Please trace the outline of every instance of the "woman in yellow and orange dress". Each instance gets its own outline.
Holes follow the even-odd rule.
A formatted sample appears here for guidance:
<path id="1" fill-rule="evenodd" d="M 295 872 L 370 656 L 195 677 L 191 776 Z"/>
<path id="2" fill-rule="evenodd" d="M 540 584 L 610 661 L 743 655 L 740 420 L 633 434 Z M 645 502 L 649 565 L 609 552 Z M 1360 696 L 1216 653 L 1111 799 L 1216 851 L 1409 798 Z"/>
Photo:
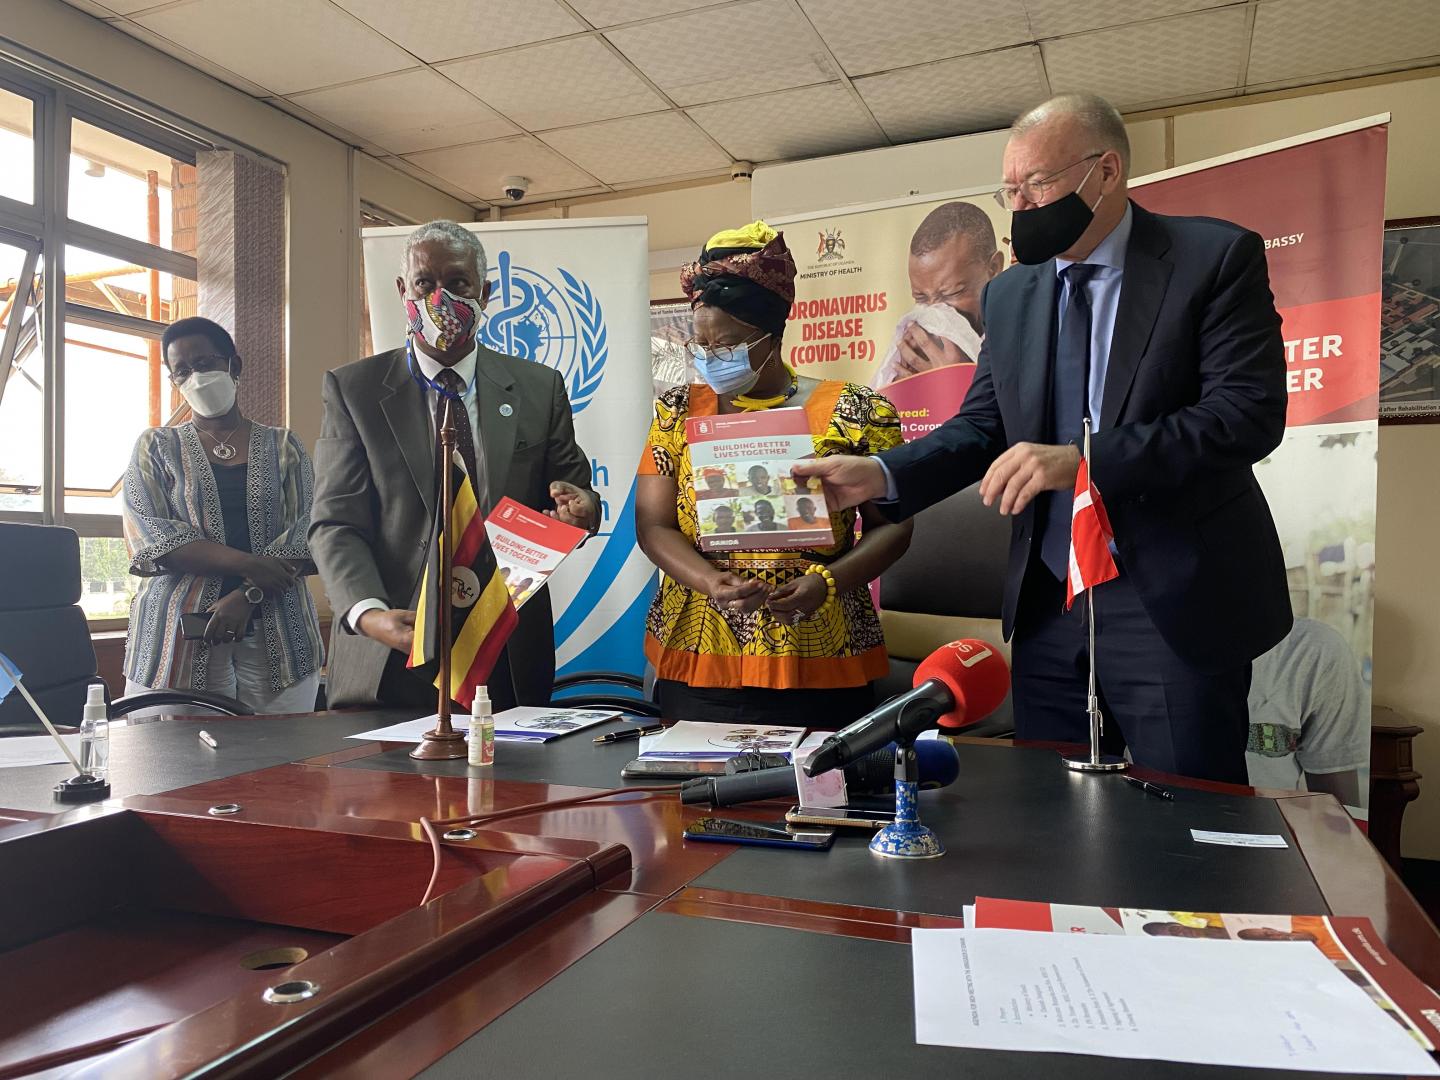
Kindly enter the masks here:
<path id="1" fill-rule="evenodd" d="M 691 356 L 703 382 L 670 390 L 658 399 L 637 487 L 637 540 L 663 576 L 648 616 L 644 651 L 656 670 L 659 702 L 666 718 L 830 727 L 853 721 L 874 706 L 871 682 L 888 670 L 888 658 L 868 585 L 909 547 L 911 525 L 889 523 L 867 506 L 860 508 L 864 536 L 855 538 L 856 509 L 830 515 L 835 544 L 813 550 L 700 552 L 700 515 L 686 433 L 687 418 L 789 406 L 804 409 L 816 455 L 877 453 L 901 443 L 900 419 L 888 399 L 859 384 L 801 377 L 785 363 L 781 337 L 794 296 L 795 265 L 782 236 L 761 222 L 712 236 L 697 261 L 682 271 L 681 282 L 695 314 Z"/>

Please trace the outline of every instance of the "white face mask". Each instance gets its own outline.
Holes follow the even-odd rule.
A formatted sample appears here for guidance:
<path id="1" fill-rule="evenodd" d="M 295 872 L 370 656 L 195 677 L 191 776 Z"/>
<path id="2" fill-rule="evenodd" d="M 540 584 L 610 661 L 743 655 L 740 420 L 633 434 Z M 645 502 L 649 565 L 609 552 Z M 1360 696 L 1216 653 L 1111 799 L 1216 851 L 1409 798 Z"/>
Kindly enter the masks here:
<path id="1" fill-rule="evenodd" d="M 211 418 L 222 416 L 231 410 L 236 400 L 236 384 L 234 379 L 227 371 L 202 371 L 192 373 L 179 389 L 194 413 L 202 417 Z"/>

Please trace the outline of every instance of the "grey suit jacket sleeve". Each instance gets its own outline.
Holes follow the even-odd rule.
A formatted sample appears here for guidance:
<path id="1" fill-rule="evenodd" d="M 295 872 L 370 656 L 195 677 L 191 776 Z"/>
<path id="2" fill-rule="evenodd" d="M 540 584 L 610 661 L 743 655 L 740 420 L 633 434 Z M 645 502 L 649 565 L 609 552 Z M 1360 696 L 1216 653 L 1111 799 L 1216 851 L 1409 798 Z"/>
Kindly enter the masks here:
<path id="1" fill-rule="evenodd" d="M 563 379 L 557 373 L 551 403 L 551 414 L 547 452 L 548 477 L 552 481 L 565 481 L 587 492 L 594 504 L 597 529 L 600 523 L 600 497 L 592 488 L 592 468 L 589 459 L 576 440 L 570 402 Z M 541 506 L 541 510 L 553 507 Z"/>
<path id="2" fill-rule="evenodd" d="M 375 496 L 369 459 L 345 401 L 344 394 L 334 372 L 327 372 L 323 384 L 324 419 L 315 454 L 316 482 L 309 537 L 312 556 L 326 588 L 333 611 L 340 618 L 358 602 L 372 597 L 390 601 L 372 550 L 377 524 L 374 519 Z"/>

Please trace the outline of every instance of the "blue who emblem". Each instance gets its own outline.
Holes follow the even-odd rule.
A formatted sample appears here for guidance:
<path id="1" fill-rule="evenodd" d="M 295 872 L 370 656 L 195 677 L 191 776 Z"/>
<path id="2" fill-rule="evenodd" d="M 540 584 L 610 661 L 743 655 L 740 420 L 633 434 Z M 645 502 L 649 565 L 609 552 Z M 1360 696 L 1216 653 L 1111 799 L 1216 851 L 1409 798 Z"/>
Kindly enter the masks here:
<path id="1" fill-rule="evenodd" d="M 533 269 L 513 264 L 509 250 L 502 250 L 487 278 L 491 285 L 490 300 L 482 316 L 479 333 L 481 342 L 493 350 L 538 362 L 557 370 L 564 379 L 574 415 L 587 407 L 600 385 L 608 355 L 608 341 L 602 308 L 589 285 L 559 266 L 560 287 Z"/>

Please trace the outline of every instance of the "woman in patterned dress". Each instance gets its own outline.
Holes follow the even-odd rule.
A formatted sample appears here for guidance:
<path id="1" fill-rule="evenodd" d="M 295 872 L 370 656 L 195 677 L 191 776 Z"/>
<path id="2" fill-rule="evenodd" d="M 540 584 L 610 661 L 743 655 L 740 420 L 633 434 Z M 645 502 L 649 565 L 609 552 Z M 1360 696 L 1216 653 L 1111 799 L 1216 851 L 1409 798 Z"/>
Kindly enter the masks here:
<path id="1" fill-rule="evenodd" d="M 241 362 L 229 333 L 209 319 L 189 317 L 169 326 L 162 338 L 162 354 L 172 381 L 190 406 L 193 419 L 177 426 L 152 428 L 139 435 L 123 484 L 125 536 L 131 557 L 131 572 L 143 578 L 132 604 L 125 662 L 128 695 L 150 689 L 205 689 L 237 698 L 259 713 L 313 712 L 324 655 L 315 606 L 303 576 L 314 573 L 307 542 L 313 486 L 312 465 L 295 434 L 245 419 L 235 399 Z M 206 613 L 203 637 L 186 637 L 181 615 Z M 182 711 L 169 706 L 132 715 L 132 721 Z"/>
<path id="2" fill-rule="evenodd" d="M 830 515 L 835 543 L 813 550 L 700 552 L 700 514 L 686 432 L 687 418 L 770 408 L 803 408 L 816 455 L 876 453 L 901 443 L 900 420 L 889 400 L 859 384 L 801 377 L 785 363 L 781 338 L 794 295 L 795 266 L 781 234 L 760 222 L 711 237 L 697 262 L 682 270 L 681 281 L 694 313 L 693 360 L 704 382 L 674 388 L 658 398 L 637 488 L 637 540 L 663 575 L 648 615 L 645 651 L 657 674 L 658 701 L 666 718 L 833 727 L 863 716 L 874 704 L 871 682 L 888 670 L 888 658 L 868 585 L 909 547 L 911 525 L 889 523 L 867 506 L 859 509 L 864 535 L 855 538 L 855 509 Z"/>

